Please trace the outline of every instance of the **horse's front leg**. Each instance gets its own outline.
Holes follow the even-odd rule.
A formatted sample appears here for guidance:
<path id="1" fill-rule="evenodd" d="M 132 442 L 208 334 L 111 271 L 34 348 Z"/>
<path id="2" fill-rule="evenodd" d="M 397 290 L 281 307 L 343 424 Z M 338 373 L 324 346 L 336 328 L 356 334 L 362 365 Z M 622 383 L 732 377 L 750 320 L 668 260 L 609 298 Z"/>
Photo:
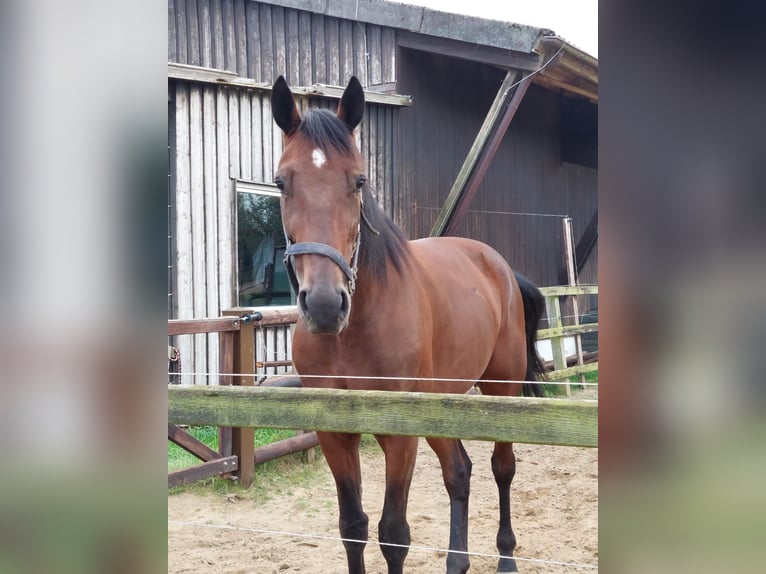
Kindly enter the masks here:
<path id="1" fill-rule="evenodd" d="M 410 541 L 410 530 L 406 515 L 409 492 L 417 454 L 418 437 L 389 436 L 375 435 L 385 454 L 386 464 L 386 485 L 384 505 L 379 526 L 379 540 L 381 544 L 381 550 L 388 564 L 388 574 L 402 574 L 404 561 L 408 553 Z"/>
<path id="2" fill-rule="evenodd" d="M 360 435 L 356 434 L 326 433 L 318 432 L 319 443 L 335 480 L 339 506 L 339 520 L 340 532 L 347 555 L 349 574 L 365 574 L 364 558 L 363 554 L 368 536 L 368 516 L 363 512 L 361 497 L 361 474 L 359 452 Z M 359 541 L 365 542 L 351 542 L 350 540 Z"/>
<path id="3" fill-rule="evenodd" d="M 470 480 L 472 465 L 469 457 L 460 441 L 453 439 L 440 439 L 428 438 L 428 442 L 438 457 L 441 465 L 444 481 L 450 500 L 450 529 L 449 548 L 450 552 L 447 559 L 447 574 L 465 574 L 470 566 L 470 562 L 466 553 L 468 549 L 468 503 L 470 491 Z"/>

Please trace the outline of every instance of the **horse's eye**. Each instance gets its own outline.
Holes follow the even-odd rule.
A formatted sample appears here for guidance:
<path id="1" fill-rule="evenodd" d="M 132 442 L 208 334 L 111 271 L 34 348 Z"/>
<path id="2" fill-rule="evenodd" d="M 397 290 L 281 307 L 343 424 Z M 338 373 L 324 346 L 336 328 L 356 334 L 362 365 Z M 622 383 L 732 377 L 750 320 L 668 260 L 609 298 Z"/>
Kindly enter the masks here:
<path id="1" fill-rule="evenodd" d="M 274 178 L 274 182 L 280 191 L 284 191 L 285 186 L 283 178 L 281 176 L 277 176 Z"/>
<path id="2" fill-rule="evenodd" d="M 363 175 L 361 175 L 357 177 L 356 182 L 356 189 L 360 191 L 367 181 L 367 178 Z"/>

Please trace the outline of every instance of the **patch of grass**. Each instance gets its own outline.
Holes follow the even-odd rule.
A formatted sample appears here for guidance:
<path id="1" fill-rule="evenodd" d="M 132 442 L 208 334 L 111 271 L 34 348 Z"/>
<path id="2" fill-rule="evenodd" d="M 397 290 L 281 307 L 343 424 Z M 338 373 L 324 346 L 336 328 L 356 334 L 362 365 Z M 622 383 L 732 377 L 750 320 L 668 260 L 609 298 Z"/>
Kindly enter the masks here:
<path id="1" fill-rule="evenodd" d="M 188 467 L 199 463 L 199 459 L 185 450 L 169 441 L 168 442 L 168 471 L 170 472 Z M 262 429 L 260 428 L 255 430 L 255 448 L 281 440 L 292 437 L 296 435 L 296 431 L 276 429 Z M 214 450 L 218 450 L 219 446 L 218 435 L 218 427 L 210 426 L 194 426 L 184 429 L 190 434 Z"/>
<path id="2" fill-rule="evenodd" d="M 556 384 L 542 384 L 543 397 L 551 398 L 552 397 L 556 397 L 560 395 L 562 390 L 561 386 Z"/>
<path id="3" fill-rule="evenodd" d="M 257 447 L 272 443 L 277 441 L 296 436 L 296 431 L 292 430 L 256 428 L 255 431 L 255 447 Z"/>
<path id="4" fill-rule="evenodd" d="M 360 446 L 360 450 L 364 450 L 368 448 L 380 448 L 375 438 L 372 434 L 362 434 L 361 439 Z"/>
<path id="5" fill-rule="evenodd" d="M 196 457 L 180 447 L 169 441 L 168 442 L 168 471 L 170 472 L 192 466 L 200 461 Z M 188 427 L 187 432 L 214 450 L 218 450 L 218 428 L 212 426 Z"/>

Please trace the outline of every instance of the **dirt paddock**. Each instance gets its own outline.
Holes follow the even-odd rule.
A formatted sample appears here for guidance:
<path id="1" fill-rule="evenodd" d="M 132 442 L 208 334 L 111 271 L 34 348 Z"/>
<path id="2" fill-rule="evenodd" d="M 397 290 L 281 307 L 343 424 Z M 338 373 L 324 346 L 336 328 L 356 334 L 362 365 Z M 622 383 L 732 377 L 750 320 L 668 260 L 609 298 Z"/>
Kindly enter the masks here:
<path id="1" fill-rule="evenodd" d="M 333 479 L 324 461 L 319 461 L 315 475 L 296 486 L 263 496 L 223 495 L 194 490 L 168 496 L 168 573 L 264 574 L 295 573 L 346 574 L 345 557 L 341 541 L 305 538 L 276 533 L 298 533 L 338 538 L 337 504 Z M 525 445 L 516 445 L 517 471 L 512 490 L 512 523 L 518 542 L 516 557 L 594 565 L 598 564 L 598 449 Z M 435 455 L 421 439 L 408 513 L 413 545 L 430 549 L 411 548 L 404 567 L 408 574 L 443 574 L 446 555 L 442 550 L 449 544 L 449 503 Z M 496 555 L 495 540 L 498 516 L 497 492 L 490 468 L 491 443 L 465 441 L 465 446 L 473 462 L 469 525 L 469 551 Z M 362 455 L 364 508 L 370 518 L 370 535 L 376 536 L 384 490 L 382 451 L 368 447 Z M 520 572 L 530 574 L 595 572 L 591 569 L 518 561 Z M 368 574 L 386 574 L 386 566 L 378 545 L 371 542 L 364 551 Z M 495 573 L 496 558 L 472 556 L 470 574 Z M 271 533 L 230 530 L 176 524 L 172 521 L 243 527 Z"/>

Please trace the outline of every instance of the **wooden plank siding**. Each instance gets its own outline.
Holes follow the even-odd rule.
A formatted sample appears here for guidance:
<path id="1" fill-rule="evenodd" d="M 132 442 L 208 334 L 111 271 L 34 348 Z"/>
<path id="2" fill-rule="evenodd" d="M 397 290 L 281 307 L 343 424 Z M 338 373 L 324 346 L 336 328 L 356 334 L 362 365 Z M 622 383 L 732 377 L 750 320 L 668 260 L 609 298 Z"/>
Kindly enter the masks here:
<path id="1" fill-rule="evenodd" d="M 219 302 L 215 312 L 232 307 L 237 303 L 234 295 L 236 287 L 235 253 L 233 247 L 236 243 L 236 230 L 235 225 L 236 219 L 233 207 L 235 205 L 234 186 L 229 174 L 229 145 L 230 141 L 228 132 L 229 120 L 229 101 L 227 90 L 223 88 L 216 88 L 216 104 L 217 114 L 216 119 L 218 176 L 217 180 L 218 220 L 218 260 Z"/>
<path id="2" fill-rule="evenodd" d="M 356 75 L 364 87 L 395 81 L 396 46 L 394 29 L 372 24 L 341 19 L 291 8 L 263 4 L 249 0 L 172 0 L 168 5 L 168 62 L 198 65 L 231 71 L 256 81 L 271 83 L 282 73 L 291 85 L 310 85 L 317 83 L 332 85 L 345 85 L 351 75 Z"/>
<path id="3" fill-rule="evenodd" d="M 484 241 L 497 249 L 515 269 L 527 275 L 539 285 L 557 285 L 563 254 L 561 215 L 573 217 L 575 241 L 581 236 L 597 207 L 597 169 L 561 162 L 559 119 L 560 95 L 533 85 L 528 90 L 456 234 Z M 396 196 L 400 204 L 397 221 L 411 238 L 427 236 L 504 77 L 504 72 L 492 66 L 408 49 L 400 49 L 397 91 L 413 96 L 414 106 L 400 109 L 399 138 L 394 160 L 401 175 Z M 593 264 L 580 277 L 581 283 L 598 283 Z M 556 215 L 560 217 L 521 215 L 517 213 Z"/>
<path id="4" fill-rule="evenodd" d="M 195 319 L 193 308 L 192 273 L 191 253 L 192 249 L 190 156 L 189 141 L 189 86 L 180 84 L 175 91 L 175 116 L 176 136 L 175 141 L 176 225 L 175 233 L 176 239 L 176 259 L 175 263 L 176 283 L 175 303 L 176 309 L 173 316 L 179 319 Z M 186 368 L 187 361 L 193 357 L 194 349 L 194 342 L 191 336 L 178 337 L 176 343 L 182 362 L 182 368 Z M 183 383 L 192 382 L 181 379 Z"/>

